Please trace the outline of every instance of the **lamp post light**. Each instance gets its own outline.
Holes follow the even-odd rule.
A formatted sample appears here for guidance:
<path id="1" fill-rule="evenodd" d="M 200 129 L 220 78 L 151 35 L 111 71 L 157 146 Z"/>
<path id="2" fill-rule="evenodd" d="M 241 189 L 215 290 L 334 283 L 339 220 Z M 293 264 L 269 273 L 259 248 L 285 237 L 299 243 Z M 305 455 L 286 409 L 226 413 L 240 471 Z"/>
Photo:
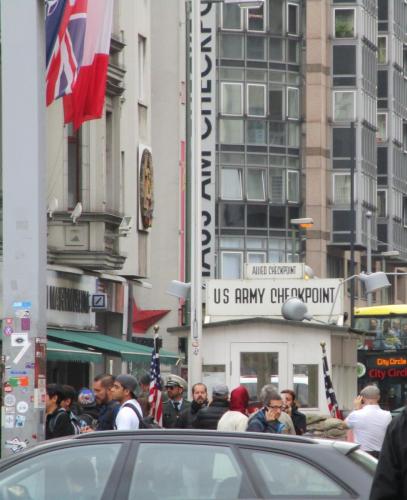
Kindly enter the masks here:
<path id="1" fill-rule="evenodd" d="M 308 229 L 313 227 L 314 222 L 312 218 L 308 218 L 304 218 L 290 219 L 290 223 L 292 227 L 292 243 L 291 247 L 292 251 L 292 262 L 295 262 L 295 252 L 296 248 L 295 233 L 295 226 L 296 228 L 297 226 L 298 230 L 303 229 Z"/>

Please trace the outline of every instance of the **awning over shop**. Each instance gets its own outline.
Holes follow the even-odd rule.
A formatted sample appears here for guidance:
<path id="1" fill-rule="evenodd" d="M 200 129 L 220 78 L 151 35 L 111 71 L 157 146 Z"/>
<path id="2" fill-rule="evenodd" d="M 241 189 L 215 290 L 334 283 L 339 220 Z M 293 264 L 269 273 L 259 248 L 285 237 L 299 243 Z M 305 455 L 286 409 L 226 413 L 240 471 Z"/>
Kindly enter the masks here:
<path id="1" fill-rule="evenodd" d="M 108 353 L 119 356 L 125 361 L 148 361 L 151 356 L 152 349 L 150 347 L 126 341 L 103 334 L 94 332 L 83 331 L 48 329 L 47 333 L 48 337 L 54 340 L 63 342 L 78 347 L 92 347 L 104 353 Z M 178 354 L 162 350 L 160 350 L 160 359 L 165 364 L 175 364 L 179 358 Z"/>
<path id="2" fill-rule="evenodd" d="M 50 361 L 57 361 L 80 362 L 90 362 L 99 363 L 103 361 L 102 353 L 98 352 L 94 352 L 77 348 L 75 347 L 60 343 L 55 342 L 48 340 L 47 343 L 47 359 Z"/>

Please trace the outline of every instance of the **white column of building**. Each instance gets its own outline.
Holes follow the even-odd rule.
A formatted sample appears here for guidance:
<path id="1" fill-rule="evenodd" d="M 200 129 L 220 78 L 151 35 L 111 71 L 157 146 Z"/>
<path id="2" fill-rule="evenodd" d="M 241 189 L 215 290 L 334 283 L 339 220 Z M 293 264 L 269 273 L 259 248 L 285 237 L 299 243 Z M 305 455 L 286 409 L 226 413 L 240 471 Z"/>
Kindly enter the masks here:
<path id="1" fill-rule="evenodd" d="M 46 284 L 46 256 L 47 244 L 46 221 L 46 200 L 45 77 L 44 0 L 1 0 L 2 153 L 3 189 L 3 327 L 2 336 L 4 372 L 3 383 L 2 432 L 2 456 L 13 454 L 44 439 L 45 398 Z"/>

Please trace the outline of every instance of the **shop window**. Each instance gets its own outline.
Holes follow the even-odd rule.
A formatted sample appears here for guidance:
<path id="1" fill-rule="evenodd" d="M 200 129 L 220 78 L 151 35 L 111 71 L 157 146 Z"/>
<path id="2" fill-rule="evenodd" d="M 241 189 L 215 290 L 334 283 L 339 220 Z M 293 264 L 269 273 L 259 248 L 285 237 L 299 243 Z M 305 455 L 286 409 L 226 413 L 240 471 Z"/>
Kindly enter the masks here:
<path id="1" fill-rule="evenodd" d="M 239 116 L 243 114 L 243 85 L 240 83 L 231 83 L 221 82 L 221 113 L 224 115 Z"/>
<path id="2" fill-rule="evenodd" d="M 253 264 L 257 264 L 265 263 L 266 261 L 266 253 L 264 252 L 247 252 L 247 262 Z"/>
<path id="3" fill-rule="evenodd" d="M 244 124 L 243 120 L 221 119 L 219 120 L 220 126 L 220 144 L 242 144 L 244 140 Z"/>
<path id="4" fill-rule="evenodd" d="M 270 203 L 281 204 L 285 203 L 285 180 L 284 178 L 285 174 L 285 170 L 281 169 L 271 168 L 269 170 L 269 193 Z"/>
<path id="5" fill-rule="evenodd" d="M 68 208 L 73 209 L 78 202 L 81 201 L 80 190 L 81 192 L 81 157 L 80 153 L 81 149 L 81 134 L 80 130 L 74 131 L 72 123 L 67 125 L 68 143 Z"/>
<path id="6" fill-rule="evenodd" d="M 334 121 L 338 122 L 341 121 L 353 121 L 355 118 L 355 91 L 334 91 Z"/>
<path id="7" fill-rule="evenodd" d="M 242 170 L 235 168 L 222 168 L 221 173 L 221 198 L 227 200 L 240 200 L 243 198 L 242 193 Z"/>
<path id="8" fill-rule="evenodd" d="M 283 34 L 283 7 L 284 3 L 283 0 L 269 0 L 269 28 L 271 33 L 280 35 Z"/>
<path id="9" fill-rule="evenodd" d="M 287 90 L 287 118 L 295 119 L 299 119 L 300 115 L 299 106 L 299 90 L 298 88 L 288 87 Z"/>
<path id="10" fill-rule="evenodd" d="M 378 36 L 377 40 L 378 48 L 378 63 L 381 64 L 386 64 L 387 62 L 387 36 Z"/>
<path id="11" fill-rule="evenodd" d="M 355 38 L 355 9 L 343 9 L 335 8 L 334 11 L 334 18 L 335 38 Z"/>
<path id="12" fill-rule="evenodd" d="M 286 144 L 286 134 L 285 123 L 271 122 L 269 122 L 269 141 L 270 145 L 278 146 L 282 146 Z"/>
<path id="13" fill-rule="evenodd" d="M 387 141 L 387 117 L 388 117 L 387 113 L 377 113 L 377 127 L 378 129 L 376 134 L 376 138 L 378 142 L 383 142 Z"/>
<path id="14" fill-rule="evenodd" d="M 247 177 L 246 183 L 247 187 L 247 199 L 254 201 L 261 201 L 265 200 L 265 174 L 264 170 L 256 169 L 248 169 L 246 173 Z"/>
<path id="15" fill-rule="evenodd" d="M 247 59 L 254 60 L 266 60 L 266 38 L 258 36 L 247 36 L 247 50 L 246 48 Z"/>
<path id="16" fill-rule="evenodd" d="M 351 178 L 350 174 L 342 173 L 334 173 L 333 176 L 333 183 L 334 205 L 343 205 L 350 206 L 350 184 Z"/>
<path id="17" fill-rule="evenodd" d="M 298 35 L 299 33 L 299 6 L 296 4 L 288 3 L 287 6 L 287 33 L 289 34 Z"/>
<path id="18" fill-rule="evenodd" d="M 283 40 L 278 38 L 270 38 L 269 41 L 269 59 L 272 61 L 282 62 L 284 59 L 284 47 Z"/>
<path id="19" fill-rule="evenodd" d="M 283 97 L 284 93 L 283 89 L 269 89 L 269 111 L 270 119 L 275 120 L 283 120 Z"/>
<path id="20" fill-rule="evenodd" d="M 299 404 L 299 407 L 306 408 L 318 408 L 318 389 L 319 385 L 318 368 L 319 368 L 317 364 L 312 364 L 308 365 L 304 364 L 293 364 L 293 387 L 296 394 L 296 398 Z"/>
<path id="21" fill-rule="evenodd" d="M 242 10 L 239 5 L 230 5 L 222 4 L 222 29 L 227 30 L 243 30 L 243 19 Z"/>
<path id="22" fill-rule="evenodd" d="M 243 59 L 244 55 L 243 46 L 244 39 L 242 35 L 224 35 L 221 37 L 220 52 L 221 58 L 230 59 Z"/>
<path id="23" fill-rule="evenodd" d="M 387 215 L 387 190 L 382 189 L 377 191 L 377 216 L 380 217 L 386 217 Z"/>
<path id="24" fill-rule="evenodd" d="M 250 144 L 262 145 L 266 145 L 267 141 L 267 122 L 263 120 L 249 120 L 245 123 L 247 123 L 247 143 Z"/>
<path id="25" fill-rule="evenodd" d="M 221 251 L 221 279 L 242 279 L 243 261 L 243 252 L 237 252 Z"/>
<path id="26" fill-rule="evenodd" d="M 299 176 L 299 171 L 287 170 L 287 202 L 295 203 L 299 203 L 300 199 Z"/>
<path id="27" fill-rule="evenodd" d="M 266 86 L 259 84 L 247 84 L 247 112 L 248 116 L 260 116 L 264 117 L 266 113 Z"/>
<path id="28" fill-rule="evenodd" d="M 248 31 L 265 32 L 265 3 L 257 8 L 247 8 L 247 27 Z"/>

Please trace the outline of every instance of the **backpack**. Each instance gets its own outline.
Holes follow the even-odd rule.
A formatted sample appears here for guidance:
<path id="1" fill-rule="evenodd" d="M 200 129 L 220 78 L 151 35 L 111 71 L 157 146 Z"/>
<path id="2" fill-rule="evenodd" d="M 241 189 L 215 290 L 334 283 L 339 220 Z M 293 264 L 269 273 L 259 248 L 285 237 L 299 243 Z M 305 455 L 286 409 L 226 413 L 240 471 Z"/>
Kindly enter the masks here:
<path id="1" fill-rule="evenodd" d="M 80 432 L 82 425 L 81 421 L 80 421 L 78 416 L 73 413 L 72 411 L 69 411 L 67 412 L 70 419 L 71 424 L 74 430 L 74 434 L 76 435 L 81 433 Z"/>
<path id="2" fill-rule="evenodd" d="M 73 434 L 80 434 L 80 425 L 78 419 L 74 413 L 70 411 L 66 412 L 64 409 L 60 408 L 55 416 L 50 420 L 49 425 L 49 430 L 52 434 L 54 432 L 58 418 L 62 413 L 66 413 L 69 417 L 73 430 Z"/>
<path id="3" fill-rule="evenodd" d="M 162 428 L 160 425 L 155 422 L 152 416 L 142 417 L 142 416 L 136 407 L 130 404 L 126 404 L 122 406 L 124 407 L 128 407 L 132 409 L 136 414 L 139 421 L 139 429 L 158 429 Z"/>

